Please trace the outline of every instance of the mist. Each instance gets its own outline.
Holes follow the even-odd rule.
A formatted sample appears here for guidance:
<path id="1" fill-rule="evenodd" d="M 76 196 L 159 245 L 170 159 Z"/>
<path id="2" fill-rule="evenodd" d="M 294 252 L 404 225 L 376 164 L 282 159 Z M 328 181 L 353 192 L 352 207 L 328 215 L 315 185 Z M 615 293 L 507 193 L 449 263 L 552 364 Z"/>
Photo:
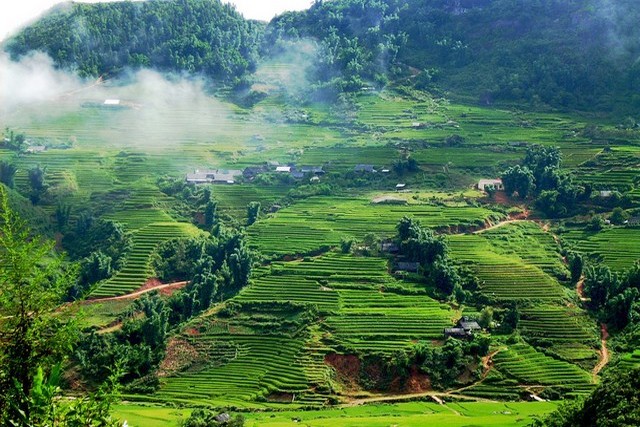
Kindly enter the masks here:
<path id="1" fill-rule="evenodd" d="M 252 89 L 267 92 L 280 91 L 292 98 L 299 98 L 308 93 L 311 82 L 310 74 L 313 70 L 318 52 L 318 45 L 316 41 L 309 39 L 299 39 L 301 40 L 280 41 L 281 45 L 277 47 L 277 53 L 270 55 L 270 60 L 260 64 L 255 74 L 256 83 Z"/>
<path id="2" fill-rule="evenodd" d="M 0 53 L 0 113 L 6 113 L 17 108 L 28 105 L 51 101 L 78 90 L 87 84 L 74 75 L 55 68 L 52 59 L 43 53 L 33 52 L 17 62 L 12 61 L 6 53 Z"/>
<path id="3" fill-rule="evenodd" d="M 229 106 L 211 95 L 209 90 L 211 83 L 202 78 L 179 75 L 167 75 L 151 70 L 132 70 L 115 79 L 80 79 L 73 72 L 56 69 L 51 59 L 43 53 L 34 53 L 14 63 L 5 54 L 0 59 L 0 125 L 11 127 L 30 136 L 37 136 L 46 139 L 50 134 L 63 141 L 72 140 L 80 144 L 99 144 L 103 146 L 121 147 L 151 151 L 181 148 L 185 146 L 215 143 L 231 136 L 237 136 L 238 126 L 234 126 L 234 113 Z M 111 106 L 104 103 L 107 99 L 117 101 L 119 105 Z"/>

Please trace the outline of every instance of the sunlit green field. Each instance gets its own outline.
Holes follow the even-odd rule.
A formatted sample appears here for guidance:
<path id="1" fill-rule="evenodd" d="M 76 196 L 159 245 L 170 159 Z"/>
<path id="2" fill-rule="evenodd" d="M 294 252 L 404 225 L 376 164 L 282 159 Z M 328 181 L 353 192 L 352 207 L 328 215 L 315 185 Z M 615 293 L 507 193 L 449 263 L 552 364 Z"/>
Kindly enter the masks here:
<path id="1" fill-rule="evenodd" d="M 468 403 L 449 403 L 444 406 L 433 403 L 414 402 L 408 403 L 375 405 L 314 411 L 259 412 L 243 414 L 246 426 L 255 427 L 315 426 L 358 427 L 366 427 L 373 426 L 386 427 L 394 425 L 401 427 L 421 427 L 426 425 L 459 427 L 476 425 L 486 427 L 526 426 L 536 418 L 552 411 L 558 406 L 554 403 Z M 125 421 L 132 427 L 180 426 L 179 422 L 189 415 L 189 410 L 157 407 L 147 407 L 131 405 L 118 405 L 114 415 Z"/>

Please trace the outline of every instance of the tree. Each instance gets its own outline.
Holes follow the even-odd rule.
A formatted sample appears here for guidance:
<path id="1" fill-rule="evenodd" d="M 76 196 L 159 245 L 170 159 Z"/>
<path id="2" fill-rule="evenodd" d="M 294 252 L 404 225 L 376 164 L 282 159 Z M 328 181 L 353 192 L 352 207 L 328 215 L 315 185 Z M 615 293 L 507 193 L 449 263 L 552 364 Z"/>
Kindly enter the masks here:
<path id="1" fill-rule="evenodd" d="M 617 207 L 613 209 L 612 213 L 609 218 L 612 223 L 615 224 L 619 225 L 623 224 L 628 217 L 628 215 L 621 207 Z"/>
<path id="2" fill-rule="evenodd" d="M 535 426 L 562 427 L 572 427 L 576 426 L 593 427 L 636 426 L 640 425 L 640 387 L 640 367 L 628 369 L 614 369 L 608 372 L 590 395 L 586 399 L 571 403 L 564 404 L 556 411 L 547 416 L 543 421 L 536 422 Z"/>
<path id="3" fill-rule="evenodd" d="M 502 175 L 502 180 L 505 187 L 505 191 L 510 195 L 517 192 L 519 196 L 524 199 L 532 192 L 535 187 L 535 181 L 534 176 L 530 169 L 516 165 L 506 170 Z"/>
<path id="4" fill-rule="evenodd" d="M 9 420 L 32 419 L 33 403 L 30 399 L 38 370 L 50 371 L 51 367 L 60 362 L 69 350 L 75 337 L 74 322 L 68 317 L 55 314 L 67 290 L 75 279 L 75 271 L 62 265 L 61 259 L 53 254 L 54 243 L 32 235 L 28 227 L 9 209 L 6 191 L 0 186 L 0 307 L 0 401 L 1 425 L 9 425 Z"/>
<path id="5" fill-rule="evenodd" d="M 214 225 L 216 220 L 217 202 L 210 200 L 206 203 L 204 215 L 204 220 L 205 226 L 209 229 Z M 206 189 L 209 191 L 209 200 L 210 198 L 210 190 Z"/>
<path id="6" fill-rule="evenodd" d="M 583 256 L 579 253 L 575 252 L 570 252 L 567 256 L 571 275 L 571 279 L 572 283 L 577 283 L 582 275 L 584 266 L 584 260 Z"/>
<path id="7" fill-rule="evenodd" d="M 261 206 L 259 202 L 250 202 L 247 207 L 247 225 L 252 225 L 257 219 L 259 215 Z"/>
<path id="8" fill-rule="evenodd" d="M 606 266 L 599 265 L 597 266 L 589 266 L 585 271 L 584 291 L 586 296 L 590 298 L 590 304 L 593 309 L 597 310 L 603 307 L 609 298 L 618 288 L 620 284 L 619 277 Z"/>
<path id="9" fill-rule="evenodd" d="M 340 244 L 341 250 L 342 253 L 347 254 L 351 252 L 352 248 L 355 243 L 355 239 L 354 239 L 350 237 L 343 237 L 341 240 Z"/>
<path id="10" fill-rule="evenodd" d="M 43 194 L 46 190 L 45 172 L 45 168 L 41 168 L 39 165 L 29 170 L 28 175 L 29 181 L 31 188 L 31 192 L 30 197 L 33 204 L 37 204 L 40 200 Z"/>
<path id="11" fill-rule="evenodd" d="M 488 306 L 482 309 L 480 314 L 480 318 L 478 322 L 482 327 L 486 329 L 490 328 L 493 321 L 493 317 L 494 313 L 492 308 Z"/>
<path id="12" fill-rule="evenodd" d="M 0 163 L 0 182 L 10 188 L 14 188 L 14 178 L 17 171 L 17 167 L 13 164 L 3 160 Z"/>

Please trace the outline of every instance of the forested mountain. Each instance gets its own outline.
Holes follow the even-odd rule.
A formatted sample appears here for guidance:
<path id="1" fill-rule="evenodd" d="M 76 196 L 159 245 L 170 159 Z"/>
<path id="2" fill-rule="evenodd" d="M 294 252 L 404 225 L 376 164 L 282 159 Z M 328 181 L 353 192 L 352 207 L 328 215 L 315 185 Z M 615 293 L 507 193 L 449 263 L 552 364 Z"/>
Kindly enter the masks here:
<path id="1" fill-rule="evenodd" d="M 640 52 L 640 39 L 636 24 L 640 6 L 631 0 L 612 2 L 605 0 L 352 0 L 316 1 L 307 11 L 286 13 L 273 19 L 265 31 L 262 24 L 245 20 L 232 7 L 217 0 L 151 1 L 137 3 L 89 4 L 68 4 L 23 31 L 10 41 L 6 48 L 16 58 L 32 50 L 46 51 L 59 66 L 75 68 L 84 76 L 118 71 L 125 67 L 153 67 L 165 70 L 200 73 L 219 79 L 239 79 L 254 68 L 260 52 L 267 57 L 282 49 L 280 42 L 308 38 L 315 40 L 319 47 L 311 78 L 317 87 L 343 91 L 357 91 L 368 85 L 383 86 L 390 80 L 411 75 L 413 83 L 420 88 L 443 89 L 459 95 L 469 95 L 480 102 L 515 101 L 583 109 L 610 109 L 618 103 L 637 105 L 640 99 L 635 93 L 640 85 L 640 69 L 636 61 Z"/>
<path id="2" fill-rule="evenodd" d="M 282 37 L 313 37 L 322 40 L 320 62 L 339 67 L 343 73 L 341 87 L 352 89 L 364 80 L 383 82 L 382 74 L 394 79 L 403 65 L 417 68 L 422 72 L 414 81 L 422 89 L 435 84 L 454 93 L 472 95 L 485 104 L 498 100 L 513 100 L 589 109 L 599 106 L 612 107 L 614 95 L 624 96 L 638 90 L 640 71 L 636 62 L 640 45 L 636 23 L 640 10 L 639 4 L 627 0 L 614 3 L 602 0 L 340 0 L 317 2 L 307 11 L 281 15 L 269 24 L 267 40 Z M 317 74 L 318 79 L 335 78 L 335 73 Z M 636 96 L 631 100 L 636 104 L 640 101 Z"/>
<path id="3" fill-rule="evenodd" d="M 97 4 L 68 3 L 59 6 L 49 15 L 21 32 L 9 42 L 7 49 L 15 59 L 34 49 L 48 53 L 59 66 L 76 69 L 80 75 L 91 76 L 117 72 L 125 67 L 152 67 L 168 71 L 185 71 L 202 74 L 218 79 L 228 80 L 242 77 L 246 72 L 254 69 L 258 56 L 258 48 L 262 24 L 246 20 L 230 5 L 211 0 L 168 1 L 122 2 Z"/>

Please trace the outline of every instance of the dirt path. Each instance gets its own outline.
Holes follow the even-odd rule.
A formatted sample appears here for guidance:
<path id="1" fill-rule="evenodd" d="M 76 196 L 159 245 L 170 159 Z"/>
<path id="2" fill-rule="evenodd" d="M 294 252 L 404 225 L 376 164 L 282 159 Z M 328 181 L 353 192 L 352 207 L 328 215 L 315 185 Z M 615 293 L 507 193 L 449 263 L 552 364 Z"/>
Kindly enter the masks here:
<path id="1" fill-rule="evenodd" d="M 385 395 L 356 399 L 340 406 L 349 407 L 358 406 L 371 403 L 390 402 L 410 400 L 427 397 L 432 399 L 437 402 L 444 405 L 447 398 L 477 402 L 494 403 L 496 402 L 492 400 L 459 394 L 453 394 L 453 392 L 442 392 L 431 391 L 427 392 L 411 394 L 391 395 Z"/>
<path id="2" fill-rule="evenodd" d="M 121 300 L 135 299 L 144 294 L 154 291 L 171 291 L 179 289 L 185 287 L 188 283 L 186 280 L 181 282 L 177 282 L 166 284 L 161 284 L 148 287 L 142 289 L 138 291 L 132 293 L 114 297 L 101 298 L 95 299 L 90 299 L 83 302 L 89 304 Z"/>
<path id="3" fill-rule="evenodd" d="M 492 230 L 502 227 L 509 224 L 527 221 L 523 219 L 509 219 L 507 220 L 501 221 L 489 227 L 484 228 L 473 232 L 473 234 L 479 234 Z"/>
<path id="4" fill-rule="evenodd" d="M 585 277 L 584 275 L 580 277 L 580 278 L 576 285 L 576 291 L 580 301 L 585 302 L 589 301 L 589 299 L 585 296 L 584 291 L 584 285 Z"/>
<path id="5" fill-rule="evenodd" d="M 600 360 L 593 370 L 593 379 L 595 383 L 598 375 L 601 371 L 608 363 L 610 359 L 609 351 L 607 347 L 607 341 L 609 337 L 606 323 L 601 323 L 601 332 L 602 336 L 601 343 L 601 349 Z"/>

